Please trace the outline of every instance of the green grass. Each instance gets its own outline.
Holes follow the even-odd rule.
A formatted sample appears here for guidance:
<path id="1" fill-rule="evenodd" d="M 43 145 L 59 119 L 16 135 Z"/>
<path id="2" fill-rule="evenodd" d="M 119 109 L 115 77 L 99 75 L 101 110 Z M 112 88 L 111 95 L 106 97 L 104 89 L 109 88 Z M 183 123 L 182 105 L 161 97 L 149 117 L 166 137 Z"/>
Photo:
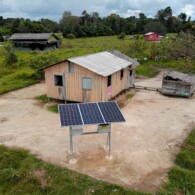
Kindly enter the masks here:
<path id="1" fill-rule="evenodd" d="M 38 100 L 39 100 L 44 104 L 48 103 L 48 98 L 46 94 L 43 94 L 45 95 L 41 95 L 34 98 Z"/>
<path id="2" fill-rule="evenodd" d="M 177 166 L 173 168 L 170 170 L 168 175 L 169 179 L 169 183 L 164 186 L 162 190 L 157 194 L 161 195 L 176 194 L 176 193 L 180 194 L 184 194 L 188 195 L 195 194 L 195 129 L 189 134 L 188 138 L 185 141 L 181 150 L 177 156 L 175 162 Z"/>
<path id="3" fill-rule="evenodd" d="M 0 146 L 0 194 L 19 195 L 31 194 L 34 195 L 64 195 L 62 194 L 71 195 L 85 195 L 90 194 L 105 195 L 109 194 L 118 195 L 124 194 L 125 195 L 143 195 L 146 193 L 143 193 L 123 188 L 123 187 L 98 180 L 82 174 L 63 168 L 47 163 L 37 158 L 25 150 L 14 148 L 8 148 L 4 146 Z"/>
<path id="4" fill-rule="evenodd" d="M 50 105 L 52 106 L 48 106 L 48 110 L 55 113 L 58 113 L 58 105 Z"/>
<path id="5" fill-rule="evenodd" d="M 142 64 L 144 65 L 140 65 L 136 70 L 136 74 L 139 76 L 144 76 L 150 78 L 154 77 L 155 76 L 160 72 L 157 68 L 151 67 L 148 65 Z"/>
<path id="6" fill-rule="evenodd" d="M 134 94 L 130 93 L 126 95 L 126 98 L 127 100 L 133 98 Z"/>
<path id="7" fill-rule="evenodd" d="M 40 81 L 40 79 L 35 70 L 29 69 L 31 68 L 23 67 L 25 68 L 15 69 L 15 71 L 11 70 L 10 71 L 6 69 L 4 69 L 8 71 L 3 73 L 5 74 L 1 77 L 0 78 L 0 94 L 1 94 L 14 90 L 29 86 L 30 85 L 34 84 Z M 2 72 L 1 74 L 3 74 Z"/>
<path id="8" fill-rule="evenodd" d="M 106 36 L 104 37 L 100 37 L 80 38 L 69 40 L 71 39 L 62 39 L 62 47 L 59 49 L 51 51 L 16 51 L 16 54 L 18 61 L 17 63 L 7 66 L 5 64 L 5 51 L 3 47 L 0 47 L 0 94 L 13 90 L 27 86 L 40 81 L 40 79 L 43 79 L 43 71 L 41 75 L 39 69 L 43 67 L 71 57 L 79 56 L 89 54 L 106 50 L 118 50 L 125 54 L 126 54 L 133 58 L 138 58 L 141 62 L 141 66 L 137 68 L 137 76 L 142 75 L 148 77 L 153 77 L 159 72 L 159 68 L 169 68 L 178 70 L 186 73 L 186 61 L 182 60 L 157 61 L 153 61 L 149 60 L 145 61 L 143 59 L 145 58 L 150 59 L 153 50 L 154 50 L 158 47 L 160 43 L 153 43 L 142 40 L 139 42 L 135 42 L 134 40 L 130 40 L 128 35 L 124 40 L 117 39 L 117 36 Z M 23 78 L 16 78 L 15 75 L 22 70 L 28 71 L 34 71 L 34 75 L 33 79 L 29 74 L 29 77 Z M 195 73 L 195 60 L 192 63 L 192 73 Z M 12 82 L 9 81 L 12 76 Z M 3 43 L 7 45 L 7 42 Z"/>

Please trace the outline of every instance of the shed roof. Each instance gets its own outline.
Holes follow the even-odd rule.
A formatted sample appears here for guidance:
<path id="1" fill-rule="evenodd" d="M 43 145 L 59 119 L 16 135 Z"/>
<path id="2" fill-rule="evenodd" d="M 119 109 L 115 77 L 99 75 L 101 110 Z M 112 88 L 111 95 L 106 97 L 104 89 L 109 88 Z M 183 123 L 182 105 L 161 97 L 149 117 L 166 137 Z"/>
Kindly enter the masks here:
<path id="1" fill-rule="evenodd" d="M 193 84 L 195 84 L 195 75 L 185 74 L 180 72 L 174 71 L 170 72 L 169 72 L 164 75 L 164 79 L 166 77 L 170 77 L 174 79 L 178 79 L 178 80 L 187 82 Z"/>
<path id="2" fill-rule="evenodd" d="M 79 65 L 92 71 L 98 74 L 106 77 L 130 65 L 134 66 L 138 66 L 140 64 L 139 63 L 125 55 L 117 51 L 113 50 L 109 51 L 106 51 L 88 55 L 79 57 L 70 58 L 68 59 L 69 61 Z"/>
<path id="3" fill-rule="evenodd" d="M 145 34 L 144 35 L 144 36 L 148 36 L 154 34 L 159 34 L 154 32 L 153 32 L 149 32 Z"/>
<path id="4" fill-rule="evenodd" d="M 15 33 L 8 39 L 11 40 L 47 40 L 53 35 L 55 34 L 52 33 Z"/>

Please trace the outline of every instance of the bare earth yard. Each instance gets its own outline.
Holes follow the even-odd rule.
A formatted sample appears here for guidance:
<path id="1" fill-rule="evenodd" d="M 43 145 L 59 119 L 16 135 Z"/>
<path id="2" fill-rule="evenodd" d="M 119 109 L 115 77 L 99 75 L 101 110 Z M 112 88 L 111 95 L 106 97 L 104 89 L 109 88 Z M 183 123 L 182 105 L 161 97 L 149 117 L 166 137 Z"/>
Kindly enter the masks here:
<path id="1" fill-rule="evenodd" d="M 138 90 L 133 98 L 122 110 L 127 122 L 112 125 L 112 150 L 113 160 L 109 160 L 105 158 L 106 154 L 104 147 L 106 143 L 106 134 L 96 135 L 91 135 L 74 137 L 74 141 L 76 148 L 76 156 L 78 163 L 74 165 L 68 164 L 69 156 L 68 154 L 69 140 L 68 128 L 60 128 L 59 115 L 48 111 L 43 107 L 39 103 L 34 97 L 46 93 L 45 83 L 41 83 L 0 96 L 0 144 L 4 144 L 8 146 L 16 146 L 28 149 L 43 159 L 52 163 L 60 165 L 94 177 L 99 179 L 124 185 L 128 187 L 140 189 L 140 190 L 154 192 L 159 185 L 166 181 L 166 176 L 168 169 L 174 165 L 174 158 L 186 136 L 195 123 L 195 96 L 189 99 L 179 98 L 172 98 L 163 96 L 157 92 Z M 151 79 L 141 79 L 136 81 L 137 85 L 156 87 L 161 87 L 162 73 L 156 77 Z M 87 131 L 95 130 L 97 126 L 88 126 L 84 129 Z"/>

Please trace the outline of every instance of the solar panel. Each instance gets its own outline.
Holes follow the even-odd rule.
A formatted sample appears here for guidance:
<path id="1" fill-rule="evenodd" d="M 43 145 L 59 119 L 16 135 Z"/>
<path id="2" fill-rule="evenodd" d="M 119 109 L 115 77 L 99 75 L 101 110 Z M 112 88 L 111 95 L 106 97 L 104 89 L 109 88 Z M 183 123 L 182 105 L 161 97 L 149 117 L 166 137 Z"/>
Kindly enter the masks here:
<path id="1" fill-rule="evenodd" d="M 112 101 L 110 102 L 99 102 L 98 104 L 99 106 L 106 123 L 119 122 L 124 122 L 125 120 L 117 104 L 115 103 L 117 102 Z"/>
<path id="2" fill-rule="evenodd" d="M 59 110 L 60 116 L 61 126 L 68 126 L 79 125 L 83 125 L 82 119 L 80 114 L 79 109 L 77 104 L 68 104 L 64 105 L 59 105 Z"/>
<path id="3" fill-rule="evenodd" d="M 79 104 L 79 106 L 83 120 L 83 122 L 85 125 L 90 124 L 98 124 L 105 123 L 105 122 L 102 116 L 99 108 L 97 103 L 85 103 L 83 104 Z"/>
<path id="4" fill-rule="evenodd" d="M 79 125 L 100 124 L 104 124 L 116 122 L 124 122 L 125 120 L 116 102 L 112 101 L 110 102 L 89 103 L 69 104 L 59 105 L 59 110 L 60 116 L 61 126 L 69 126 Z"/>

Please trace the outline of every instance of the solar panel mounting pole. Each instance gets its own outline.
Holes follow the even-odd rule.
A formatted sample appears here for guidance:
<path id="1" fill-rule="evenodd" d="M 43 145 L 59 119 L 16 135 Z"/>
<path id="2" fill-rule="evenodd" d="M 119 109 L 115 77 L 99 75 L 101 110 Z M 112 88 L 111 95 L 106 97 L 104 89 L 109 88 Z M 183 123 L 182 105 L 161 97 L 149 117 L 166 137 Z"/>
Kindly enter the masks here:
<path id="1" fill-rule="evenodd" d="M 109 159 L 111 156 L 111 130 L 108 134 L 109 140 Z"/>
<path id="2" fill-rule="evenodd" d="M 70 153 L 72 156 L 73 152 L 73 140 L 72 131 L 72 127 L 69 128 L 70 144 L 69 142 L 70 146 Z"/>

